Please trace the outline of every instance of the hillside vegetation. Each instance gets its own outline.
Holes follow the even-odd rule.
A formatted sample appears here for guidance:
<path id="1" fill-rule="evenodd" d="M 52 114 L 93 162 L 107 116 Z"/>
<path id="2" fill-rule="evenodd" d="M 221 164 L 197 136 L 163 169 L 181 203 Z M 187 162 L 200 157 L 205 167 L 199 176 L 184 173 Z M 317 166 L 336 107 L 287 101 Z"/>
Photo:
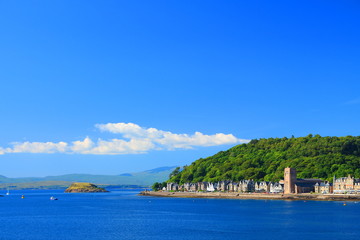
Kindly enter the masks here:
<path id="1" fill-rule="evenodd" d="M 283 171 L 285 167 L 295 167 L 298 173 L 298 178 L 320 178 L 326 180 L 331 180 L 334 175 L 338 177 L 350 174 L 358 178 L 360 177 L 360 137 L 346 136 L 348 137 L 322 137 L 319 135 L 312 136 L 311 134 L 306 137 L 293 138 L 274 138 L 254 140 L 246 144 L 238 145 L 226 151 L 221 151 L 213 156 L 195 161 L 190 165 L 184 167 L 182 171 L 172 176 L 167 182 L 176 182 L 181 184 L 187 182 L 198 182 L 205 181 L 214 182 L 224 180 L 232 180 L 237 181 L 243 179 L 248 179 L 272 181 L 277 181 L 283 178 Z"/>

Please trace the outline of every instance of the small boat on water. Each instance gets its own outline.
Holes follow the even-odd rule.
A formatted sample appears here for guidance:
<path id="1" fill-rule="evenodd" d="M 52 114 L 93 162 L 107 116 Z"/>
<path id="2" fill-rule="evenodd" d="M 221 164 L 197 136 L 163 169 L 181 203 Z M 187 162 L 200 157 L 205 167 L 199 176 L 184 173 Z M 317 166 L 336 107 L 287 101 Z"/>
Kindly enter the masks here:
<path id="1" fill-rule="evenodd" d="M 23 199 L 26 197 L 23 195 L 20 197 Z"/>
<path id="2" fill-rule="evenodd" d="M 9 188 L 8 186 L 6 195 L 10 195 Z"/>
<path id="3" fill-rule="evenodd" d="M 58 200 L 58 198 L 56 198 L 52 196 L 51 195 L 50 200 Z"/>

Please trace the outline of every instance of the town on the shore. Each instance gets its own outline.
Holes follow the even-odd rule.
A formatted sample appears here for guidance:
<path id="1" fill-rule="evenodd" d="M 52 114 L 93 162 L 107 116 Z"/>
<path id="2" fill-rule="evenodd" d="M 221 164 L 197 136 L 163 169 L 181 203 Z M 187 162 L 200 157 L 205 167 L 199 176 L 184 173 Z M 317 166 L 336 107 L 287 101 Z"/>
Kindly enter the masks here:
<path id="1" fill-rule="evenodd" d="M 215 182 L 216 183 L 209 182 L 187 183 L 180 185 L 176 183 L 167 183 L 167 187 L 162 190 L 169 191 L 202 192 L 228 192 L 251 193 L 260 193 L 283 194 L 313 193 L 324 194 L 356 194 L 360 193 L 360 180 L 350 176 L 337 178 L 334 175 L 333 182 L 324 181 L 320 179 L 298 179 L 296 175 L 296 169 L 292 168 L 284 168 L 284 180 L 277 182 L 269 182 L 265 181 L 257 182 L 252 180 L 230 181 L 230 180 Z"/>

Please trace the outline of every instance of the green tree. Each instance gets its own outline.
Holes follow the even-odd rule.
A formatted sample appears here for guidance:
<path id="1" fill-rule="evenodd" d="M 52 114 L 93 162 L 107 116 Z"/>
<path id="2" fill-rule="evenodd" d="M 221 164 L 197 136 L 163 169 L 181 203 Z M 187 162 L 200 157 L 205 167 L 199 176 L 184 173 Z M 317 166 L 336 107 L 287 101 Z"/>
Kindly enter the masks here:
<path id="1" fill-rule="evenodd" d="M 180 167 L 177 167 L 170 173 L 169 178 L 171 178 L 177 176 L 180 172 Z"/>

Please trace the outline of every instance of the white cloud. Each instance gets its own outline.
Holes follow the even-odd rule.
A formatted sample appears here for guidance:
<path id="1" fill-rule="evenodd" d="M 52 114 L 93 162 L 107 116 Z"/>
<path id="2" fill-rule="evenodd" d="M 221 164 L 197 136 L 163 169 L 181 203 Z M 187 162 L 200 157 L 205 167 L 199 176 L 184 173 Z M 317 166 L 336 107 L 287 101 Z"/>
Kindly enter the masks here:
<path id="1" fill-rule="evenodd" d="M 127 141 L 120 139 L 113 139 L 109 141 L 104 141 L 106 140 L 99 139 L 97 143 L 97 146 L 91 149 L 88 153 L 91 154 L 136 154 L 145 153 L 148 151 L 156 148 L 155 146 L 150 140 L 146 139 L 132 139 L 128 141 Z"/>
<path id="2" fill-rule="evenodd" d="M 99 130 L 122 135 L 122 139 L 117 138 L 109 140 L 99 139 L 95 142 L 88 137 L 83 140 L 74 141 L 70 143 L 62 142 L 55 143 L 51 142 L 33 142 L 13 143 L 11 148 L 0 148 L 0 154 L 9 153 L 64 153 L 87 154 L 138 154 L 145 153 L 151 150 L 163 150 L 190 149 L 194 147 L 203 147 L 242 143 L 248 142 L 248 140 L 236 138 L 233 134 L 218 133 L 213 135 L 208 135 L 198 132 L 191 135 L 187 134 L 177 134 L 167 131 L 159 130 L 155 128 L 145 128 L 133 123 L 108 123 L 106 124 L 99 124 L 95 125 Z"/>
<path id="3" fill-rule="evenodd" d="M 195 146 L 200 146 L 204 147 L 239 143 L 242 141 L 238 139 L 231 134 L 227 134 L 220 133 L 213 135 L 205 135 L 199 132 L 194 132 L 196 133 L 192 135 L 182 134 L 175 134 L 166 132 L 162 137 L 154 140 L 156 142 L 168 149 L 185 148 L 191 148 Z"/>
<path id="4" fill-rule="evenodd" d="M 95 145 L 93 141 L 88 137 L 87 137 L 82 141 L 76 141 L 72 142 L 72 146 L 70 148 L 71 151 L 75 153 L 88 154 L 94 146 Z"/>
<path id="5" fill-rule="evenodd" d="M 7 153 L 24 153 L 22 152 L 31 153 L 62 153 L 66 152 L 68 144 L 64 142 L 52 143 L 54 142 L 25 142 L 21 143 L 17 142 L 13 144 L 13 148 L 6 148 L 4 152 Z"/>
<path id="6" fill-rule="evenodd" d="M 95 126 L 101 130 L 101 131 L 105 131 L 118 134 L 122 134 L 125 138 L 156 138 L 160 137 L 165 133 L 167 132 L 159 130 L 158 130 L 154 128 L 149 128 L 147 129 L 139 126 L 139 125 L 132 123 L 108 123 L 106 124 L 96 124 Z"/>
<path id="7" fill-rule="evenodd" d="M 193 135 L 183 134 L 178 134 L 172 133 L 168 131 L 159 130 L 155 128 L 143 128 L 136 124 L 132 123 L 108 123 L 106 124 L 97 124 L 96 127 L 103 131 L 114 133 L 122 134 L 126 138 L 143 138 L 150 139 L 157 144 L 159 148 L 164 149 L 191 148 L 197 146 L 213 146 L 229 144 L 244 143 L 249 141 L 247 140 L 237 138 L 231 134 L 227 134 L 219 133 L 212 135 L 206 135 L 196 131 Z"/>

